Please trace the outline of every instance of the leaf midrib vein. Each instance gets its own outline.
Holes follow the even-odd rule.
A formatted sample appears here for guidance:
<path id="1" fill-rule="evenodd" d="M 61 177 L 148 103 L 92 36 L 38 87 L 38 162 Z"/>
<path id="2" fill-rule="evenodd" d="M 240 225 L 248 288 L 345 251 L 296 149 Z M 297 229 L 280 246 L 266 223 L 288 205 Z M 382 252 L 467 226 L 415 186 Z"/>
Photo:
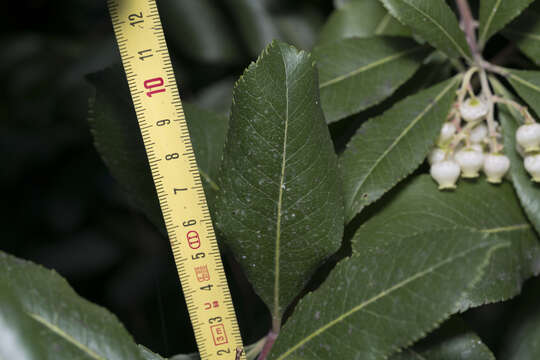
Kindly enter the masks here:
<path id="1" fill-rule="evenodd" d="M 462 48 L 446 30 L 433 18 L 428 14 L 412 4 L 405 1 L 403 1 L 403 3 L 408 5 L 429 20 L 437 27 L 441 30 L 441 31 L 453 44 L 455 46 L 458 51 L 464 58 L 469 59 L 469 57 L 466 53 Z"/>
<path id="2" fill-rule="evenodd" d="M 353 200 L 357 197 L 359 190 L 374 170 L 378 165 L 388 154 L 415 125 L 424 117 L 426 113 L 430 111 L 451 88 L 455 85 L 456 79 L 453 79 L 447 87 L 443 89 L 431 103 L 409 124 L 399 136 L 395 138 L 395 139 L 385 151 L 379 156 L 360 182 L 359 182 L 353 192 Z"/>
<path id="3" fill-rule="evenodd" d="M 519 76 L 516 75 L 512 73 L 510 73 L 510 76 L 517 81 L 526 86 L 538 92 L 540 92 L 540 87 L 539 87 L 532 83 L 527 81 Z"/>
<path id="4" fill-rule="evenodd" d="M 53 324 L 48 321 L 48 320 L 37 314 L 31 313 L 27 314 L 32 318 L 45 326 L 58 335 L 74 345 L 86 353 L 94 359 L 99 360 L 107 360 L 100 356 L 83 344 L 79 342 L 60 328 Z"/>
<path id="5" fill-rule="evenodd" d="M 277 360 L 281 360 L 284 359 L 295 351 L 300 347 L 333 326 L 366 307 L 382 298 L 416 280 L 459 258 L 464 257 L 470 253 L 489 245 L 486 243 L 482 243 L 478 245 L 449 257 L 444 260 L 429 267 L 403 280 L 389 288 L 368 299 L 327 323 L 311 333 L 298 342 L 277 358 Z"/>
<path id="6" fill-rule="evenodd" d="M 484 43 L 486 39 L 485 38 L 488 31 L 494 18 L 496 13 L 497 13 L 499 8 L 502 1 L 503 0 L 497 0 L 496 4 L 493 8 L 487 20 L 479 39 L 480 39 L 480 43 L 483 44 Z"/>
<path id="7" fill-rule="evenodd" d="M 281 224 L 281 218 L 284 180 L 286 163 L 286 149 L 288 132 L 289 110 L 289 92 L 288 75 L 285 60 L 282 55 L 285 77 L 285 107 L 284 130 L 283 141 L 282 158 L 280 180 L 277 208 L 276 235 L 274 270 L 275 275 L 274 280 L 274 312 L 272 315 L 275 317 L 280 317 L 279 296 L 280 266 L 280 246 Z"/>
<path id="8" fill-rule="evenodd" d="M 373 68 L 398 59 L 412 53 L 417 52 L 423 49 L 423 46 L 419 46 L 409 49 L 383 58 L 358 68 L 345 74 L 336 77 L 320 84 L 319 88 L 323 88 L 345 80 L 349 78 L 357 75 Z"/>

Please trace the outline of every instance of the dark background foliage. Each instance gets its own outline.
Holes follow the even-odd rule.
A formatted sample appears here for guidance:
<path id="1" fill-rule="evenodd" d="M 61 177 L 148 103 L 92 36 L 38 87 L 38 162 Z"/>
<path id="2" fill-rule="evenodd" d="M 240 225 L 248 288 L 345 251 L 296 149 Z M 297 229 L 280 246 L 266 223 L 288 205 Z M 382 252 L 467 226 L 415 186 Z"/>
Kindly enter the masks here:
<path id="1" fill-rule="evenodd" d="M 117 315 L 138 342 L 165 356 L 195 351 L 195 344 L 168 241 L 162 237 L 143 215 L 135 210 L 94 149 L 87 122 L 88 102 L 94 90 L 84 76 L 120 62 L 105 1 L 85 0 L 53 1 L 28 0 L 8 3 L 1 25 L 0 82 L 0 149 L 1 159 L 0 184 L 4 194 L 1 216 L 1 249 L 22 258 L 31 260 L 56 270 L 67 279 L 80 295 L 109 309 Z M 183 35 L 175 25 L 182 22 L 185 9 L 163 11 L 172 1 L 158 0 L 183 99 L 220 111 L 227 111 L 232 84 L 260 49 L 246 35 L 232 10 L 233 1 L 208 1 L 213 12 L 214 26 L 231 41 L 232 47 L 223 52 L 199 53 L 195 50 L 186 51 L 185 41 L 198 41 L 196 34 Z M 332 9 L 331 1 L 267 1 L 271 21 L 280 25 L 281 37 L 306 49 L 310 48 L 317 30 Z M 465 318 L 495 352 L 500 339 L 513 326 L 505 320 L 529 305 L 540 287 L 537 280 L 530 280 L 524 296 L 507 303 L 488 306 L 465 314 Z M 269 325 L 269 316 L 230 256 L 226 255 L 225 261 L 245 343 L 251 343 L 264 335 Z M 341 148 L 362 121 L 381 109 L 377 109 L 331 126 L 337 149 Z M 305 31 L 293 31 L 294 39 L 286 29 L 291 26 L 296 30 L 303 25 Z M 516 55 L 511 61 L 518 64 L 526 60 Z M 501 37 L 493 42 L 504 42 Z M 203 20 L 207 14 L 199 14 Z"/>

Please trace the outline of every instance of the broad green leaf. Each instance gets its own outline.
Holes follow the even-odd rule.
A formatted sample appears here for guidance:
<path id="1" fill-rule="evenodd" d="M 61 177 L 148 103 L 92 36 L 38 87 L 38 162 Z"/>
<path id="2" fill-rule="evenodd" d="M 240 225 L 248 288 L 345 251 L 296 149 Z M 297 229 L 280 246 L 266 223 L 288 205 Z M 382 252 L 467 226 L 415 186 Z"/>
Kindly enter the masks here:
<path id="1" fill-rule="evenodd" d="M 27 318 L 39 325 L 39 336 L 27 340 L 35 342 L 40 342 L 45 351 L 39 359 L 95 359 L 122 360 L 126 359 L 143 360 L 138 347 L 117 318 L 106 310 L 79 297 L 64 279 L 54 272 L 37 265 L 0 252 L 0 283 L 2 288 L 7 287 L 22 309 Z"/>
<path id="2" fill-rule="evenodd" d="M 444 0 L 380 0 L 386 7 L 391 14 L 414 31 L 432 45 L 445 53 L 451 57 L 459 57 L 470 58 L 470 50 L 467 44 L 464 33 L 461 30 L 455 15 Z"/>
<path id="3" fill-rule="evenodd" d="M 540 71 L 512 70 L 508 70 L 509 74 L 507 78 L 520 97 L 523 98 L 539 117 L 540 115 Z"/>
<path id="4" fill-rule="evenodd" d="M 502 31 L 503 35 L 515 43 L 515 45 L 537 65 L 540 65 L 540 13 L 531 9 L 525 11 L 513 22 Z"/>
<path id="5" fill-rule="evenodd" d="M 406 184 L 380 204 L 383 208 L 360 227 L 353 240 L 353 251 L 359 253 L 363 251 L 366 242 L 381 241 L 409 236 L 420 231 L 438 230 L 442 237 L 448 229 L 461 228 L 473 229 L 484 233 L 495 234 L 511 243 L 511 247 L 504 251 L 495 255 L 485 272 L 483 279 L 464 297 L 459 306 L 459 310 L 508 299 L 519 293 L 524 280 L 540 272 L 540 245 L 532 227 L 524 216 L 519 203 L 510 184 L 504 183 L 498 186 L 491 185 L 481 178 L 476 181 L 459 181 L 456 191 L 450 192 L 439 191 L 434 181 L 427 175 L 423 175 Z"/>
<path id="6" fill-rule="evenodd" d="M 123 73 L 117 69 L 109 69 L 90 76 L 90 80 L 96 88 L 96 93 L 89 120 L 96 147 L 102 157 L 114 176 L 131 196 L 136 206 L 140 208 L 156 226 L 163 230 L 164 225 L 146 154 L 132 102 Z M 216 180 L 228 123 L 227 117 L 216 114 L 184 103 L 184 109 L 193 145 L 210 208 L 212 208 L 217 189 Z"/>
<path id="7" fill-rule="evenodd" d="M 482 46 L 488 41 L 490 37 L 500 30 L 508 23 L 516 17 L 535 0 L 513 0 L 509 1 L 505 0 L 480 0 L 480 13 L 479 20 L 478 43 Z"/>
<path id="8" fill-rule="evenodd" d="M 270 15 L 266 9 L 263 2 L 250 0 L 226 0 L 225 2 L 227 5 L 236 25 L 237 25 L 244 40 L 252 56 L 256 56 L 262 51 L 264 47 L 274 39 L 279 38 L 279 33 Z"/>
<path id="9" fill-rule="evenodd" d="M 319 71 L 321 103 L 328 123 L 336 121 L 356 113 L 380 102 L 392 94 L 401 85 L 414 74 L 421 64 L 428 51 L 426 47 L 417 44 L 410 39 L 374 37 L 376 38 L 349 38 L 315 47 L 314 53 Z"/>
<path id="10" fill-rule="evenodd" d="M 390 15 L 378 0 L 352 0 L 332 12 L 324 26 L 321 30 L 318 43 L 322 44 L 350 37 L 368 37 L 376 35 L 403 36 L 411 36 L 410 30 L 401 24 L 394 18 Z"/>
<path id="11" fill-rule="evenodd" d="M 20 303 L 19 304 L 5 282 L 0 282 L 0 359 L 38 360 L 41 359 L 45 349 L 39 339 L 40 326 L 22 310 Z"/>
<path id="12" fill-rule="evenodd" d="M 337 167 L 337 160 L 318 100 L 317 74 L 310 55 L 281 42 L 274 40 L 255 63 L 251 64 L 237 83 L 234 90 L 231 121 L 224 152 L 219 182 L 221 190 L 217 200 L 217 223 L 257 293 L 269 307 L 275 320 L 279 320 L 284 311 L 324 259 L 339 248 L 343 231 L 343 201 Z"/>
<path id="13" fill-rule="evenodd" d="M 421 164 L 432 147 L 452 105 L 460 77 L 456 77 L 422 91 L 401 101 L 381 115 L 366 122 L 352 138 L 340 159 L 340 166 L 343 180 L 346 220 L 349 221 L 366 206 L 372 203 L 411 173 Z"/>
<path id="14" fill-rule="evenodd" d="M 163 23 L 168 42 L 179 51 L 185 53 L 193 59 L 210 63 L 235 63 L 241 58 L 241 52 L 225 17 L 213 1 L 209 0 L 161 0 L 158 5 L 163 18 Z"/>
<path id="15" fill-rule="evenodd" d="M 330 359 L 385 359 L 388 355 L 422 337 L 450 314 L 465 290 L 479 279 L 493 251 L 507 245 L 494 235 L 465 230 L 447 230 L 442 237 L 440 232 L 420 232 L 410 236 L 383 239 L 373 238 L 367 239 L 361 245 L 361 251 L 338 264 L 321 287 L 301 300 L 293 314 L 283 328 L 272 350 L 271 359 L 317 360 Z"/>
<path id="16" fill-rule="evenodd" d="M 390 357 L 390 360 L 495 360 L 495 356 L 474 332 L 468 329 L 463 321 L 457 318 L 453 318 L 446 322 L 438 329 L 416 345 Z"/>
<path id="17" fill-rule="evenodd" d="M 523 159 L 516 150 L 516 145 L 515 136 L 517 129 L 524 121 L 521 115 L 516 109 L 503 104 L 498 104 L 499 118 L 503 129 L 505 153 L 511 160 L 510 176 L 515 190 L 523 208 L 529 219 L 534 226 L 538 234 L 540 234 L 540 186 L 532 182 L 530 176 L 525 169 L 523 163 Z M 512 98 L 511 93 L 499 82 L 492 77 L 491 83 L 497 93 L 501 96 L 508 98 Z"/>

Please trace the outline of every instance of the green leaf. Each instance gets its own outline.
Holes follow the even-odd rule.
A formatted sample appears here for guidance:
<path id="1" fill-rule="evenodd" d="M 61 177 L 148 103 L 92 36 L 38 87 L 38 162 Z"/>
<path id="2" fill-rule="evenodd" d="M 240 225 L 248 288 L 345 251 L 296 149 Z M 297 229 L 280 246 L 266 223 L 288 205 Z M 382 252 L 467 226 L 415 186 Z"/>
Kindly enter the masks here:
<path id="1" fill-rule="evenodd" d="M 383 210 L 378 212 L 360 227 L 353 240 L 353 252 L 364 252 L 364 243 L 377 239 L 381 241 L 409 236 L 420 231 L 437 231 L 441 234 L 445 234 L 447 229 L 460 228 L 472 229 L 484 233 L 495 234 L 511 243 L 511 247 L 503 252 L 496 254 L 485 272 L 485 276 L 462 300 L 458 310 L 509 299 L 519 293 L 524 280 L 540 272 L 540 244 L 531 226 L 523 214 L 519 203 L 510 184 L 504 183 L 498 186 L 491 185 L 482 179 L 475 181 L 461 181 L 454 192 L 439 191 L 434 181 L 427 175 L 423 175 L 404 185 L 402 189 L 381 203 Z"/>
<path id="2" fill-rule="evenodd" d="M 225 147 L 220 177 L 221 190 L 217 203 L 217 223 L 257 293 L 269 307 L 275 319 L 279 320 L 284 311 L 324 259 L 339 248 L 343 231 L 343 201 L 337 167 L 337 160 L 318 100 L 317 74 L 310 55 L 276 40 L 264 52 L 256 63 L 251 64 L 234 88 L 231 122 Z"/>
<path id="3" fill-rule="evenodd" d="M 509 70 L 509 75 L 507 78 L 520 97 L 523 98 L 539 117 L 540 115 L 540 71 L 513 70 Z"/>
<path id="4" fill-rule="evenodd" d="M 516 17 L 535 0 L 514 0 L 510 1 L 500 0 L 481 0 L 480 3 L 479 29 L 478 36 L 478 41 L 481 47 L 488 41 L 490 37 L 500 30 L 508 23 Z"/>
<path id="5" fill-rule="evenodd" d="M 381 115 L 366 122 L 352 138 L 340 159 L 340 166 L 343 180 L 346 220 L 349 221 L 366 206 L 377 200 L 387 191 L 411 173 L 423 162 L 434 143 L 453 102 L 460 77 L 455 77 L 444 82 L 422 91 L 401 101 Z"/>
<path id="6" fill-rule="evenodd" d="M 463 321 L 458 318 L 453 318 L 443 324 L 442 327 L 412 348 L 407 349 L 402 352 L 390 357 L 390 360 L 495 360 L 495 356 L 474 332 L 468 329 Z"/>
<path id="7" fill-rule="evenodd" d="M 0 282 L 0 359 L 37 360 L 43 358 L 44 349 L 39 339 L 40 326 L 32 319 L 24 313 L 20 305 L 5 282 Z"/>
<path id="8" fill-rule="evenodd" d="M 466 289 L 480 278 L 482 269 L 486 266 L 492 253 L 508 244 L 497 239 L 494 235 L 465 230 L 447 230 L 442 239 L 440 232 L 420 232 L 410 236 L 383 239 L 369 238 L 362 242 L 360 251 L 337 265 L 320 288 L 300 301 L 295 311 L 283 328 L 272 350 L 270 359 L 308 359 L 312 360 L 335 359 L 383 359 L 400 348 L 422 337 L 450 314 Z"/>
<path id="9" fill-rule="evenodd" d="M 533 9 L 528 9 L 519 17 L 502 31 L 503 35 L 514 42 L 517 47 L 537 65 L 540 65 L 540 13 L 532 10 Z"/>
<path id="10" fill-rule="evenodd" d="M 237 25 L 248 48 L 251 56 L 255 56 L 260 53 L 263 48 L 274 39 L 279 38 L 279 33 L 263 2 L 250 0 L 226 0 L 225 2 L 227 5 L 236 25 Z"/>
<path id="11" fill-rule="evenodd" d="M 459 27 L 456 17 L 444 0 L 381 0 L 391 14 L 414 31 L 432 45 L 445 53 L 451 57 L 462 57 L 470 59 L 470 50 L 467 44 L 464 34 Z"/>
<path id="12" fill-rule="evenodd" d="M 387 12 L 378 0 L 353 0 L 348 2 L 338 9 L 334 10 L 321 30 L 319 37 L 318 44 L 326 43 L 350 37 L 369 37 L 375 35 L 404 36 L 411 36 L 410 30 L 401 24 Z"/>
<path id="13" fill-rule="evenodd" d="M 126 359 L 143 360 L 136 344 L 116 317 L 103 308 L 93 304 L 79 297 L 71 288 L 67 282 L 56 273 L 37 265 L 0 252 L 0 287 L 9 289 L 27 318 L 34 322 L 39 328 L 39 336 L 27 340 L 41 344 L 46 353 L 38 359 L 95 359 L 122 360 Z"/>
<path id="14" fill-rule="evenodd" d="M 524 119 L 516 109 L 503 104 L 498 104 L 499 118 L 503 129 L 505 153 L 511 160 L 510 176 L 517 195 L 526 214 L 539 235 L 540 233 L 540 186 L 532 182 L 530 176 L 525 169 L 523 163 L 523 159 L 516 150 L 515 136 L 518 126 L 524 123 Z M 490 81 L 496 92 L 501 96 L 508 98 L 513 99 L 512 94 L 499 82 L 495 78 L 491 78 Z"/>
<path id="15" fill-rule="evenodd" d="M 96 93 L 89 118 L 89 122 L 97 149 L 114 176 L 131 196 L 136 206 L 140 208 L 156 226 L 164 231 L 163 220 L 136 116 L 123 72 L 116 68 L 91 75 L 89 79 L 96 88 Z M 186 118 L 209 205 L 212 209 L 217 188 L 216 181 L 228 124 L 227 118 L 223 115 L 215 114 L 188 104 L 184 104 Z"/>
<path id="16" fill-rule="evenodd" d="M 214 2 L 210 0 L 184 1 L 171 0 L 161 0 L 158 6 L 163 17 L 163 23 L 168 42 L 179 51 L 184 52 L 193 59 L 211 63 L 231 63 L 238 62 L 241 58 L 240 50 L 226 19 Z"/>
<path id="17" fill-rule="evenodd" d="M 428 49 L 408 39 L 374 37 L 376 38 L 348 38 L 316 47 L 314 53 L 319 71 L 321 103 L 328 123 L 336 121 L 356 113 L 380 102 L 392 94 L 401 85 L 414 74 L 421 64 L 422 60 L 428 53 Z"/>

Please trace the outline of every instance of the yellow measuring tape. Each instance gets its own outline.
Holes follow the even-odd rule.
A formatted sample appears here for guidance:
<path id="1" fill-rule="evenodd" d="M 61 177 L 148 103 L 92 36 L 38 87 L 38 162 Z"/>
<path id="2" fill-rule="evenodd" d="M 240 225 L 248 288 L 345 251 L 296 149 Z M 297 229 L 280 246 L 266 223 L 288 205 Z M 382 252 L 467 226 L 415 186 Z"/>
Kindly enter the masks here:
<path id="1" fill-rule="evenodd" d="M 191 143 L 178 91 L 155 0 L 109 0 L 108 4 L 116 37 L 154 181 L 194 331 L 201 359 L 236 359 L 242 349 L 242 342 L 208 207 Z M 243 352 L 238 358 L 245 359 Z"/>

